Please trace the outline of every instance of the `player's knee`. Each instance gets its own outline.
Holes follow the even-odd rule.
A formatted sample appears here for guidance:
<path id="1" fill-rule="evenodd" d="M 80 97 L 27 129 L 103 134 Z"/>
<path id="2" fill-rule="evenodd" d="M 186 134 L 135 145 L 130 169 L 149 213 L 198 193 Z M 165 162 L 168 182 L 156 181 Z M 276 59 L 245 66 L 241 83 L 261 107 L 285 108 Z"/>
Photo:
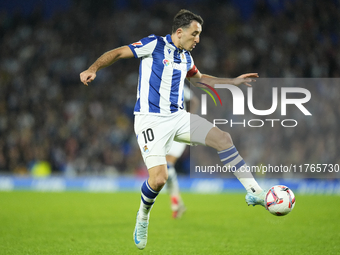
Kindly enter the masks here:
<path id="1" fill-rule="evenodd" d="M 224 150 L 230 148 L 233 144 L 232 140 L 231 135 L 227 132 L 222 131 L 217 143 L 217 150 L 219 151 Z"/>
<path id="2" fill-rule="evenodd" d="M 167 183 L 168 175 L 158 175 L 154 180 L 154 185 L 158 188 L 156 189 L 160 189 L 165 185 L 166 181 Z"/>
<path id="3" fill-rule="evenodd" d="M 152 189 L 158 192 L 159 191 L 162 189 L 166 182 L 168 178 L 168 173 L 166 165 L 159 165 L 148 169 L 149 173 L 149 184 Z"/>
<path id="4" fill-rule="evenodd" d="M 156 174 L 152 174 L 150 177 L 152 184 L 153 188 L 157 191 L 161 190 L 167 181 L 168 177 L 168 175 L 167 171 L 161 171 Z"/>

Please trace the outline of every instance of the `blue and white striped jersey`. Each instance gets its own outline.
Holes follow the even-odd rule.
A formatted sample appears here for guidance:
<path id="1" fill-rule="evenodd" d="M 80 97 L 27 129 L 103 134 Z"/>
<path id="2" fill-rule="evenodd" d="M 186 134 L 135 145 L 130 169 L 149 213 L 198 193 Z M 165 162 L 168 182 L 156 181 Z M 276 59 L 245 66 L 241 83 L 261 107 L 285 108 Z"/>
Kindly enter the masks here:
<path id="1" fill-rule="evenodd" d="M 142 114 L 149 113 L 153 114 L 166 115 L 177 112 L 179 109 L 183 109 L 184 83 L 188 71 L 193 68 L 194 64 L 192 57 L 188 51 L 178 49 L 173 43 L 169 34 L 164 37 L 151 35 L 133 44 L 128 45 L 135 57 L 141 59 L 139 70 L 139 78 L 137 92 L 137 100 L 134 111 L 135 114 Z"/>

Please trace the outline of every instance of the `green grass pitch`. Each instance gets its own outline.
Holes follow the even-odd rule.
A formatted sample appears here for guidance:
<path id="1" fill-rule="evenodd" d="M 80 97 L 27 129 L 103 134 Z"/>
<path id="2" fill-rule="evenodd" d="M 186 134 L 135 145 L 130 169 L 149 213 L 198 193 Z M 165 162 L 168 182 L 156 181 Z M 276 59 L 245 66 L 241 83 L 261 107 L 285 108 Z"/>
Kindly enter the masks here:
<path id="1" fill-rule="evenodd" d="M 228 194 L 205 195 L 184 193 L 183 197 L 188 209 L 182 219 L 176 220 L 171 218 L 170 204 L 168 196 L 164 193 L 159 196 L 151 213 L 148 243 L 143 251 L 138 250 L 133 243 L 132 234 L 134 228 L 136 212 L 139 206 L 140 198 L 140 193 L 89 193 L 73 192 L 53 193 L 23 192 L 0 192 L 0 254 L 4 255 L 21 254 L 25 255 L 54 254 L 77 254 L 81 255 L 92 254 L 216 254 L 300 254 L 328 254 L 340 254 L 340 196 L 296 195 L 296 205 L 294 209 L 289 215 L 282 217 L 273 216 L 260 206 L 248 207 L 245 202 L 243 194 Z"/>

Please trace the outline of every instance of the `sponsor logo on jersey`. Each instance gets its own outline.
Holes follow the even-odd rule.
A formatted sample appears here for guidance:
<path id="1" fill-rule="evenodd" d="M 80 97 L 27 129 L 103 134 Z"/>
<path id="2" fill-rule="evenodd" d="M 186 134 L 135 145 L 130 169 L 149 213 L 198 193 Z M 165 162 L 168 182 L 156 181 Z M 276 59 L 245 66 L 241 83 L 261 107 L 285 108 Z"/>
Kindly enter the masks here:
<path id="1" fill-rule="evenodd" d="M 142 46 L 143 45 L 141 41 L 140 41 L 133 43 L 132 46 Z"/>
<path id="2" fill-rule="evenodd" d="M 163 62 L 164 66 L 169 66 L 170 65 L 170 61 L 166 59 L 163 59 Z"/>
<path id="3" fill-rule="evenodd" d="M 163 63 L 165 67 L 167 67 L 171 65 L 173 69 L 181 70 L 186 71 L 187 71 L 187 67 L 185 63 L 175 63 L 170 61 L 166 59 L 163 59 Z"/>

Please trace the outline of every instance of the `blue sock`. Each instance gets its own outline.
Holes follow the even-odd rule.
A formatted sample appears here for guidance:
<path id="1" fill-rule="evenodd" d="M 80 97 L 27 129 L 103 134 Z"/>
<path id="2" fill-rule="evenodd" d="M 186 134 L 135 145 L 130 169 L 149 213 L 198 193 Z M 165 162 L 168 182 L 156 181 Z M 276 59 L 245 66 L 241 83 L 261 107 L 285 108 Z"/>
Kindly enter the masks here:
<path id="1" fill-rule="evenodd" d="M 218 154 L 223 164 L 230 167 L 233 172 L 237 171 L 239 169 L 246 164 L 242 157 L 239 154 L 235 146 L 233 146 L 223 151 L 219 151 Z"/>
<path id="2" fill-rule="evenodd" d="M 259 194 L 263 191 L 262 189 L 256 181 L 253 176 L 250 170 L 251 169 L 247 169 L 247 165 L 243 159 L 239 154 L 235 146 L 233 146 L 223 151 L 219 151 L 218 154 L 221 160 L 224 165 L 231 169 L 234 174 L 238 179 L 247 191 L 255 194 Z M 241 170 L 239 169 L 242 168 Z"/>
<path id="3" fill-rule="evenodd" d="M 142 184 L 141 191 L 141 201 L 138 216 L 141 221 L 148 221 L 150 213 L 150 211 L 154 203 L 159 192 L 154 191 L 149 185 L 147 180 Z"/>

